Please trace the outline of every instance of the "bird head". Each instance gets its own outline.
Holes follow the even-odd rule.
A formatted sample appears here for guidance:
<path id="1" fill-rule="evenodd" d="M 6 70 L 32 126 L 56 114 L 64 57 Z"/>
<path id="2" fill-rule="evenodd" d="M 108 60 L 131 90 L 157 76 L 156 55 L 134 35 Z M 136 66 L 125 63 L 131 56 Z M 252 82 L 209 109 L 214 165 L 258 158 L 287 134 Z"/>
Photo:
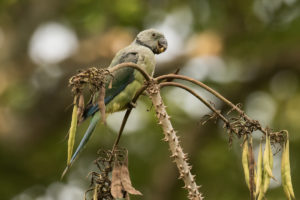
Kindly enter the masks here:
<path id="1" fill-rule="evenodd" d="M 166 39 L 163 34 L 158 31 L 154 29 L 148 29 L 139 33 L 136 38 L 135 42 L 139 44 L 147 47 L 151 49 L 154 54 L 159 54 L 163 52 L 167 49 L 168 44 Z"/>

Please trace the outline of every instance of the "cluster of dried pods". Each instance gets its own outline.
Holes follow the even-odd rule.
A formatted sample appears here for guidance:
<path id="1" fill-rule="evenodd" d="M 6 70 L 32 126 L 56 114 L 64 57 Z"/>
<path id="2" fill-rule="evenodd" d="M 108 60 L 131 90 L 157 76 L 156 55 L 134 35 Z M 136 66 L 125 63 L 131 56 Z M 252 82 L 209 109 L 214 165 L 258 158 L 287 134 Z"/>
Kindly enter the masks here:
<path id="1" fill-rule="evenodd" d="M 115 149 L 114 151 L 108 150 L 101 150 L 98 152 L 100 156 L 95 162 L 98 167 L 100 173 L 96 172 L 92 172 L 91 188 L 86 192 L 85 199 L 87 199 L 87 193 L 93 191 L 92 200 L 104 200 L 123 199 L 130 200 L 129 194 L 136 195 L 142 195 L 142 193 L 135 189 L 132 185 L 130 178 L 128 167 L 128 151 L 125 149 Z"/>
<path id="2" fill-rule="evenodd" d="M 251 199 L 261 200 L 265 198 L 265 195 L 269 187 L 271 177 L 274 181 L 277 181 L 273 175 L 272 171 L 273 167 L 273 154 L 271 146 L 271 134 L 274 138 L 274 134 L 279 134 L 270 132 L 265 137 L 264 153 L 262 150 L 262 140 L 260 143 L 256 167 L 256 169 L 254 165 L 252 137 L 247 135 L 244 136 L 244 139 L 242 155 L 242 163 L 244 171 L 245 179 L 247 185 L 250 191 Z M 283 147 L 281 165 L 282 186 L 288 200 L 295 199 L 292 185 L 290 169 L 289 152 L 289 140 L 287 131 L 281 131 L 281 135 L 285 135 L 285 140 L 281 143 L 283 143 Z"/>

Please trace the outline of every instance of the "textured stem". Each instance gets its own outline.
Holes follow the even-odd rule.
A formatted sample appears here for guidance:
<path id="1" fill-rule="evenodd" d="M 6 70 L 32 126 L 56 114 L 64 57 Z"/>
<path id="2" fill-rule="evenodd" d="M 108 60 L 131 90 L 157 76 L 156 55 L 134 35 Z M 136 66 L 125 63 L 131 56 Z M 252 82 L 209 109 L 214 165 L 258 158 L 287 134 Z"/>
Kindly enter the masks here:
<path id="1" fill-rule="evenodd" d="M 174 162 L 176 163 L 180 175 L 179 178 L 183 180 L 185 184 L 184 188 L 188 189 L 188 198 L 191 200 L 202 200 L 203 198 L 198 190 L 199 188 L 196 183 L 194 178 L 195 176 L 191 174 L 191 166 L 187 162 L 187 155 L 183 151 L 182 147 L 180 145 L 179 140 L 173 127 L 170 121 L 170 118 L 167 113 L 165 108 L 166 108 L 164 104 L 159 91 L 159 87 L 157 83 L 152 82 L 152 83 L 147 90 L 148 94 L 152 101 L 156 111 L 156 115 L 162 128 L 165 135 L 164 140 L 168 142 L 172 155 L 171 157 L 174 158 Z"/>

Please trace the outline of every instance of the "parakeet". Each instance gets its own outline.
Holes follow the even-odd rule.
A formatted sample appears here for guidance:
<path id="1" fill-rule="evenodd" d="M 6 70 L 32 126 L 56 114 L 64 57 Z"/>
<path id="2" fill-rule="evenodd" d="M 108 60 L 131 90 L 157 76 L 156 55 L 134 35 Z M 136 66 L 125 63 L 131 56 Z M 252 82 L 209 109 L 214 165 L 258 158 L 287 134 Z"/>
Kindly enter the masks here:
<path id="1" fill-rule="evenodd" d="M 110 68 L 115 66 L 120 63 L 131 62 L 137 64 L 151 76 L 153 76 L 156 63 L 154 54 L 159 54 L 163 52 L 167 49 L 167 41 L 163 34 L 154 29 L 148 29 L 139 33 L 131 44 L 118 52 L 113 59 L 109 67 Z M 126 109 L 128 104 L 129 104 L 136 93 L 142 86 L 144 82 L 144 78 L 139 71 L 130 68 L 123 68 L 113 72 L 112 87 L 106 86 L 106 92 L 104 101 L 106 106 L 106 113 L 112 113 Z M 89 126 L 71 159 L 70 164 L 72 164 L 89 139 L 101 117 L 98 104 L 90 104 L 85 108 L 83 115 L 84 120 L 92 116 Z"/>

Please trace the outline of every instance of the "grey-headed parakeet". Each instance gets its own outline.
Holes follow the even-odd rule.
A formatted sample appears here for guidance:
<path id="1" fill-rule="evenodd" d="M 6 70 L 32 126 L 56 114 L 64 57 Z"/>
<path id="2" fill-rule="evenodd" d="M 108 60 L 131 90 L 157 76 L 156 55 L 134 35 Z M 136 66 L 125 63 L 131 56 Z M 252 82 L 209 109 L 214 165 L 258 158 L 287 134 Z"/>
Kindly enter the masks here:
<path id="1" fill-rule="evenodd" d="M 131 62 L 136 64 L 147 72 L 151 76 L 153 75 L 156 63 L 154 54 L 159 54 L 163 52 L 167 49 L 167 42 L 163 34 L 154 29 L 148 29 L 140 32 L 131 44 L 118 52 L 113 59 L 109 67 L 113 67 L 121 63 Z M 112 113 L 126 109 L 128 104 L 129 104 L 136 93 L 142 86 L 144 82 L 144 77 L 138 71 L 131 68 L 123 68 L 114 72 L 114 77 L 112 81 L 112 88 L 106 86 L 106 92 L 104 101 L 106 106 L 106 113 Z M 83 119 L 86 119 L 92 116 L 89 126 L 71 159 L 69 166 L 72 164 L 79 153 L 83 148 L 89 139 L 97 124 L 101 117 L 98 104 L 93 105 L 88 105 L 83 114 Z"/>

